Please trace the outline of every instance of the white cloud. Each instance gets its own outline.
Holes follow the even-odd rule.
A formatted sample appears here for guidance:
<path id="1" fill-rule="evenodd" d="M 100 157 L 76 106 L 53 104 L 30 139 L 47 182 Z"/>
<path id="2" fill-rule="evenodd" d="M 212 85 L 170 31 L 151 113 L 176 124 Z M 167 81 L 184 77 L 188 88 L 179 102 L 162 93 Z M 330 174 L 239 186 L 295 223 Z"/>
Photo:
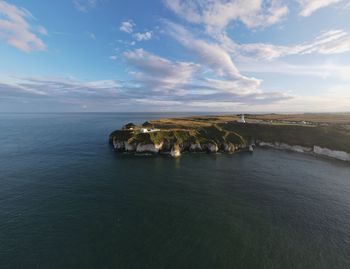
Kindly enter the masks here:
<path id="1" fill-rule="evenodd" d="M 96 40 L 96 35 L 92 32 L 87 31 L 86 33 L 89 37 L 90 38 L 93 40 Z"/>
<path id="2" fill-rule="evenodd" d="M 9 44 L 25 52 L 38 51 L 42 51 L 46 50 L 46 46 L 44 42 L 39 38 L 33 30 L 36 27 L 29 23 L 29 20 L 34 18 L 33 17 L 30 12 L 25 9 L 17 7 L 17 6 L 10 4 L 5 1 L 0 1 L 0 39 L 4 40 Z M 37 32 L 41 34 L 47 35 L 47 32 L 45 28 L 41 26 L 37 26 Z"/>
<path id="3" fill-rule="evenodd" d="M 67 78 L 16 78 L 7 84 L 3 83 L 0 83 L 0 90 L 6 89 L 6 91 L 24 95 L 30 95 L 38 97 L 43 97 L 58 98 L 62 101 L 72 98 L 89 98 L 108 97 L 115 96 L 122 91 L 121 86 L 117 81 L 111 80 L 83 81 L 77 79 Z"/>
<path id="4" fill-rule="evenodd" d="M 133 73 L 135 80 L 128 82 L 109 80 L 86 81 L 70 78 L 12 78 L 7 82 L 0 82 L 0 111 L 12 110 L 20 105 L 21 110 L 44 111 L 61 110 L 67 108 L 72 112 L 86 106 L 89 111 L 152 111 L 163 109 L 171 111 L 192 110 L 207 108 L 220 111 L 226 108 L 232 109 L 232 104 L 242 105 L 252 104 L 257 105 L 275 103 L 289 98 L 281 93 L 258 93 L 241 96 L 222 91 L 216 92 L 211 89 L 205 90 L 205 86 L 201 86 L 197 84 L 191 84 L 200 67 L 192 63 L 184 62 L 173 62 L 141 50 L 126 53 L 127 60 L 134 70 L 135 69 L 140 73 Z"/>
<path id="5" fill-rule="evenodd" d="M 130 73 L 133 78 L 133 82 L 137 88 L 137 92 L 143 92 L 145 98 L 149 100 L 156 100 L 163 103 L 170 102 L 176 102 L 180 104 L 184 107 L 193 107 L 194 102 L 205 106 L 206 103 L 211 102 L 230 103 L 235 102 L 243 104 L 256 104 L 276 102 L 291 98 L 288 95 L 277 92 L 263 92 L 257 89 L 254 80 L 242 76 L 238 79 L 228 78 L 229 79 L 221 78 L 205 77 L 206 71 L 206 67 L 190 62 L 174 62 L 145 51 L 142 49 L 135 49 L 137 50 L 125 52 L 124 56 L 132 71 Z M 217 108 L 221 109 L 224 107 L 219 105 Z"/>
<path id="6" fill-rule="evenodd" d="M 78 11 L 85 12 L 87 12 L 92 9 L 95 8 L 100 0 L 73 0 L 73 3 L 75 7 Z"/>
<path id="7" fill-rule="evenodd" d="M 137 50 L 124 52 L 124 56 L 130 66 L 138 71 L 131 73 L 136 80 L 138 82 L 150 90 L 159 91 L 169 91 L 173 93 L 180 92 L 182 86 L 190 82 L 194 73 L 198 70 L 199 66 L 189 62 L 173 62 L 169 60 L 147 52 L 142 49 L 135 49 Z"/>
<path id="8" fill-rule="evenodd" d="M 233 52 L 247 56 L 264 60 L 271 60 L 289 55 L 302 55 L 315 53 L 327 55 L 345 53 L 350 52 L 350 33 L 343 30 L 331 30 L 321 34 L 317 37 L 311 42 L 292 46 L 282 46 L 270 44 L 260 43 L 256 43 L 239 45 L 234 43 L 229 45 L 230 40 L 227 38 L 224 42 L 231 48 Z"/>
<path id="9" fill-rule="evenodd" d="M 301 10 L 299 14 L 304 17 L 309 16 L 316 11 L 322 8 L 342 2 L 344 0 L 298 0 L 299 4 L 300 4 Z"/>
<path id="10" fill-rule="evenodd" d="M 119 29 L 120 29 L 120 31 L 128 33 L 132 33 L 133 31 L 133 27 L 134 29 L 135 23 L 131 20 L 126 21 L 122 22 Z"/>
<path id="11" fill-rule="evenodd" d="M 138 41 L 146 41 L 151 39 L 153 35 L 153 32 L 151 31 L 146 31 L 148 32 L 140 33 L 136 33 L 134 34 L 134 38 Z"/>
<path id="12" fill-rule="evenodd" d="M 299 76 L 297 77 L 306 76 L 317 77 L 322 79 L 326 79 L 330 78 L 342 81 L 346 81 L 350 83 L 350 65 L 344 65 L 332 63 L 324 63 L 316 65 L 314 64 L 292 64 L 281 62 L 274 62 L 267 64 L 263 62 L 258 62 L 254 60 L 250 61 L 239 62 L 240 69 L 245 72 L 259 73 L 263 74 L 266 73 L 281 74 L 291 76 Z"/>
<path id="13" fill-rule="evenodd" d="M 46 28 L 42 26 L 38 26 L 37 28 L 37 32 L 43 35 L 46 35 L 47 37 L 48 33 L 48 32 Z"/>
<path id="14" fill-rule="evenodd" d="M 221 89 L 225 91 L 230 91 L 236 94 L 245 94 L 248 92 L 259 92 L 258 88 L 261 83 L 261 81 L 255 78 L 245 76 L 241 74 L 235 65 L 229 53 L 224 48 L 217 44 L 208 42 L 204 40 L 194 38 L 186 29 L 179 25 L 169 22 L 165 22 L 168 26 L 168 33 L 179 42 L 187 49 L 192 52 L 202 66 L 214 72 L 216 76 L 220 77 L 220 79 L 210 80 L 211 84 L 215 83 L 217 89 Z"/>
<path id="15" fill-rule="evenodd" d="M 183 0 L 165 0 L 165 2 L 172 11 L 183 18 L 192 23 L 207 25 L 209 31 L 215 30 L 215 31 L 226 28 L 230 22 L 238 20 L 242 22 L 248 27 L 253 28 L 261 26 L 268 26 L 276 23 L 285 18 L 289 11 L 288 7 L 284 4 L 282 0 L 272 0 L 267 2 L 260 0 L 219 0 L 215 1 L 211 0 L 191 0 L 187 1 Z"/>
<path id="16" fill-rule="evenodd" d="M 114 61 L 118 59 L 119 58 L 115 55 L 111 55 L 110 57 L 109 55 L 109 59 Z"/>
<path id="17" fill-rule="evenodd" d="M 153 31 L 146 31 L 144 32 L 138 32 L 133 34 L 132 36 L 135 40 L 139 42 L 142 41 L 147 41 L 153 38 Z M 132 20 L 128 20 L 121 23 L 120 27 L 120 31 L 130 34 L 132 34 L 136 25 Z M 134 42 L 135 43 L 131 45 L 133 45 L 136 43 Z"/>

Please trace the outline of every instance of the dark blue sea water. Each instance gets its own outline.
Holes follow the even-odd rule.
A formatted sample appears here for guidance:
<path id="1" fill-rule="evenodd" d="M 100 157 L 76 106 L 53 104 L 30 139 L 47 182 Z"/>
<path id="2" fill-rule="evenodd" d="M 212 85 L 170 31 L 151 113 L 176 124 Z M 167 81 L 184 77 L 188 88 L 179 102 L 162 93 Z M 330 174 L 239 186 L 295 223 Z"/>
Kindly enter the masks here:
<path id="1" fill-rule="evenodd" d="M 350 165 L 344 162 L 321 159 L 296 153 L 258 149 L 252 154 L 244 153 L 232 155 L 185 154 L 179 160 L 163 156 L 153 157 L 138 157 L 114 153 L 107 143 L 108 133 L 127 122 L 142 122 L 148 119 L 169 116 L 162 114 L 1 114 L 0 122 L 0 268 L 194 268 L 350 268 Z"/>

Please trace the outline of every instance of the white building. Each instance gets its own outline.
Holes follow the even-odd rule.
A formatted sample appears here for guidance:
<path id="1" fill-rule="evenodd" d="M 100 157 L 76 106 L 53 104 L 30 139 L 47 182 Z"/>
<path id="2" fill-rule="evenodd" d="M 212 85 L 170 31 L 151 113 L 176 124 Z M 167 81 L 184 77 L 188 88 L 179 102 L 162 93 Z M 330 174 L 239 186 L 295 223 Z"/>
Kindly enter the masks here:
<path id="1" fill-rule="evenodd" d="M 242 123 L 246 123 L 245 119 L 244 114 L 241 114 L 241 118 L 236 122 Z"/>
<path id="2" fill-rule="evenodd" d="M 160 129 L 150 128 L 151 129 L 145 128 L 141 128 L 141 133 L 148 133 L 160 131 Z"/>

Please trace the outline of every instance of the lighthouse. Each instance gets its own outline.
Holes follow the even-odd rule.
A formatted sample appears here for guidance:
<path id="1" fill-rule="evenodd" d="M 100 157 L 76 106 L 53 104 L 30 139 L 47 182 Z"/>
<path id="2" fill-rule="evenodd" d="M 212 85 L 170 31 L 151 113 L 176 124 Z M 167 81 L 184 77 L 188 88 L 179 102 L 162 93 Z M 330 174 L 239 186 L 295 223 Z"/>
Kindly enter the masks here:
<path id="1" fill-rule="evenodd" d="M 240 123 L 246 123 L 245 119 L 244 114 L 241 114 L 241 118 L 237 121 Z"/>

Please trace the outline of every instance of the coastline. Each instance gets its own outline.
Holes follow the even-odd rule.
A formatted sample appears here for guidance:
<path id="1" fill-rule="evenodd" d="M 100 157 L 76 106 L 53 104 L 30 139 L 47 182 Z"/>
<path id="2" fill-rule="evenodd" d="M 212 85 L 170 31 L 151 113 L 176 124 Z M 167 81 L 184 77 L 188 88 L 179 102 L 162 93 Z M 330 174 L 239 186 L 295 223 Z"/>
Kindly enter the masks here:
<path id="1" fill-rule="evenodd" d="M 112 132 L 109 137 L 109 142 L 117 152 L 126 152 L 160 154 L 167 154 L 173 157 L 178 157 L 185 152 L 199 152 L 214 153 L 218 152 L 233 153 L 244 151 L 253 151 L 253 146 L 268 147 L 283 150 L 287 150 L 331 158 L 343 161 L 350 161 L 350 117 L 348 122 L 335 124 L 325 122 L 325 117 L 319 117 L 317 121 L 308 119 L 305 115 L 300 115 L 297 121 L 273 121 L 269 119 L 261 119 L 263 115 L 249 115 L 247 122 L 242 115 L 227 116 L 197 116 L 181 118 L 167 118 L 149 121 L 139 126 L 132 123 L 125 124 L 122 129 Z"/>
<path id="2" fill-rule="evenodd" d="M 297 145 L 289 145 L 285 143 L 281 143 L 277 142 L 273 143 L 267 142 L 259 142 L 257 145 L 260 147 L 264 147 L 276 149 L 281 150 L 286 150 L 301 153 L 307 154 L 311 154 L 317 156 L 325 157 L 338 160 L 350 162 L 350 153 L 344 151 L 332 150 L 327 148 L 323 148 L 319 146 L 316 145 L 311 148 L 301 146 Z"/>

